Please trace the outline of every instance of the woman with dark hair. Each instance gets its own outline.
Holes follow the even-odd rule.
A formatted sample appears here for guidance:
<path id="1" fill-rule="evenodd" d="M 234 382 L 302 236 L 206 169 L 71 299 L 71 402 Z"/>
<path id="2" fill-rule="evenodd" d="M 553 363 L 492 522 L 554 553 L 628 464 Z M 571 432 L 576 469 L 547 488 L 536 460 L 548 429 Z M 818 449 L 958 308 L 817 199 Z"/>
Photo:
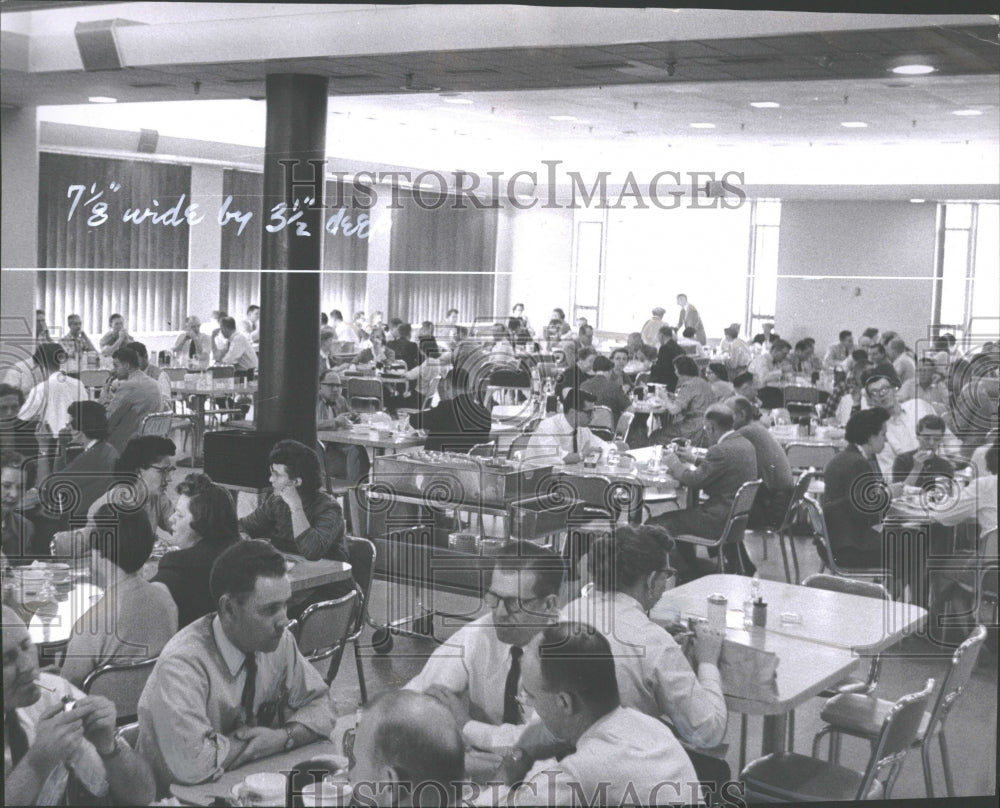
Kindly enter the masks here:
<path id="1" fill-rule="evenodd" d="M 209 579 L 213 563 L 226 548 L 240 540 L 238 520 L 231 496 L 225 489 L 213 483 L 208 475 L 192 473 L 175 487 L 179 496 L 171 521 L 173 530 L 172 543 L 178 549 L 163 556 L 153 583 L 160 583 L 168 589 L 178 609 L 178 624 L 182 628 L 199 617 L 215 610 L 215 604 L 210 594 Z"/>
<path id="2" fill-rule="evenodd" d="M 651 443 L 665 444 L 674 438 L 695 439 L 700 437 L 704 423 L 704 413 L 715 401 L 715 393 L 708 381 L 700 377 L 697 365 L 692 357 L 685 355 L 675 357 L 673 363 L 678 379 L 675 395 L 665 402 L 665 407 L 672 417 L 670 423 L 650 436 Z"/>
<path id="3" fill-rule="evenodd" d="M 395 360 L 395 352 L 387 346 L 386 336 L 384 330 L 380 327 L 374 327 L 370 335 L 371 347 L 362 349 L 355 361 L 357 365 L 376 364 L 382 363 L 386 365 Z"/>
<path id="4" fill-rule="evenodd" d="M 709 383 L 714 393 L 716 402 L 721 402 L 735 395 L 735 391 L 733 386 L 729 380 L 729 374 L 726 365 L 720 362 L 710 362 L 705 371 L 705 378 Z"/>

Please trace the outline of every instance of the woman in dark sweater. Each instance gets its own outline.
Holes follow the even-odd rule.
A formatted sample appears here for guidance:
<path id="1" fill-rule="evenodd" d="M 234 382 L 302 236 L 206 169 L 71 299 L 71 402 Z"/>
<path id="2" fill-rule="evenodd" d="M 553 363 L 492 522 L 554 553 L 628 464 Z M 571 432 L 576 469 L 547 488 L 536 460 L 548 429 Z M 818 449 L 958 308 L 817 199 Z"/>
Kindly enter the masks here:
<path id="1" fill-rule="evenodd" d="M 210 571 L 215 560 L 221 552 L 240 539 L 236 512 L 230 494 L 203 474 L 190 474 L 175 488 L 180 495 L 172 518 L 173 542 L 179 549 L 163 556 L 153 583 L 160 582 L 168 588 L 178 608 L 178 627 L 182 628 L 199 617 L 217 610 L 209 589 Z"/>

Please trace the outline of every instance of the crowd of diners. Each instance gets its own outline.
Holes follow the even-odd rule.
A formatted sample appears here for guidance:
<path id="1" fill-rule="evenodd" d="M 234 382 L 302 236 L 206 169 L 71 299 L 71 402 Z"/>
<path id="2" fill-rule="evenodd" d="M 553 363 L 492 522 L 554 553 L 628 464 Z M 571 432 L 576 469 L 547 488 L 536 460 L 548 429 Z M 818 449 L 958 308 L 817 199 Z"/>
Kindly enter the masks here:
<path id="1" fill-rule="evenodd" d="M 718 665 L 723 633 L 700 624 L 687 650 L 647 616 L 673 575 L 682 584 L 716 568 L 675 535 L 718 537 L 739 486 L 762 479 L 749 527 L 774 528 L 786 510 L 794 483 L 790 462 L 770 427 L 789 421 L 779 390 L 792 382 L 825 387 L 812 416 L 821 424 L 843 427 L 846 445 L 825 467 L 823 505 L 836 564 L 843 568 L 880 566 L 884 507 L 907 486 L 937 486 L 964 459 L 976 473 L 940 523 L 973 522 L 975 536 L 996 535 L 998 345 L 990 342 L 964 354 L 946 334 L 918 353 L 894 332 L 844 330 L 822 351 L 810 337 L 787 343 L 768 324 L 748 342 L 733 323 L 710 348 L 699 312 L 680 294 L 678 325 L 667 325 L 660 306 L 620 345 L 598 345 L 590 323 L 569 324 L 560 308 L 536 331 L 519 303 L 507 318 L 468 328 L 455 308 L 439 324 L 356 314 L 350 323 L 336 310 L 323 315 L 319 331 L 317 425 L 322 430 L 350 428 L 356 417 L 345 397 L 345 371 L 399 369 L 407 391 L 384 402 L 388 410 L 412 410 L 411 424 L 427 432 L 426 449 L 464 451 L 489 439 L 493 402 L 485 384 L 498 369 L 530 376 L 533 369 L 554 365 L 549 410 L 535 424 L 525 453 L 568 463 L 654 443 L 665 445 L 665 467 L 681 484 L 704 492 L 699 503 L 618 530 L 590 546 L 572 580 L 584 588 L 566 601 L 568 572 L 563 557 L 539 543 L 511 540 L 495 559 L 482 617 L 461 628 L 401 690 L 381 694 L 361 711 L 349 769 L 356 796 L 378 805 L 469 800 L 461 790 L 476 751 L 499 755 L 494 789 L 477 797 L 482 804 L 565 804 L 600 793 L 602 803 L 699 803 L 699 781 L 726 782 L 733 777 L 720 749 L 728 719 Z M 103 801 L 132 806 L 168 796 L 170 783 L 207 783 L 233 768 L 331 736 L 337 714 L 330 688 L 300 652 L 286 627 L 310 604 L 346 593 L 351 583 L 292 593 L 283 552 L 314 559 L 348 560 L 342 505 L 322 490 L 324 473 L 361 483 L 370 475 L 370 457 L 356 446 L 328 446 L 324 456 L 294 440 L 279 441 L 268 456 L 271 492 L 241 519 L 228 492 L 199 471 L 175 476 L 176 443 L 167 436 L 136 435 L 144 415 L 171 407 L 170 383 L 116 312 L 96 348 L 72 314 L 64 338 L 54 342 L 39 311 L 35 353 L 6 369 L 0 388 L 2 499 L 5 803 L 18 804 Z M 104 594 L 73 627 L 61 668 L 41 670 L 26 625 L 31 618 L 8 584 L 8 568 L 53 556 L 86 566 Z M 251 306 L 243 323 L 216 310 L 217 326 L 203 334 L 199 317 L 189 316 L 174 345 L 175 360 L 191 368 L 230 363 L 247 376 L 258 370 L 261 309 Z M 114 703 L 79 690 L 86 676 L 104 664 L 158 658 L 138 705 L 138 738 L 134 747 L 117 735 Z M 625 444 L 605 440 L 589 428 L 595 406 L 607 406 L 617 420 L 647 383 L 664 387 L 662 425 L 652 430 L 638 414 Z M 97 399 L 64 370 L 66 356 L 92 351 L 111 357 L 112 373 Z M 726 571 L 756 572 L 742 540 L 722 548 Z M 938 583 L 938 592 L 965 593 L 960 572 Z M 884 493 L 879 510 L 858 492 L 862 482 Z M 904 597 L 902 574 L 887 575 L 894 597 Z M 78 445 L 79 455 L 64 463 L 66 444 Z"/>

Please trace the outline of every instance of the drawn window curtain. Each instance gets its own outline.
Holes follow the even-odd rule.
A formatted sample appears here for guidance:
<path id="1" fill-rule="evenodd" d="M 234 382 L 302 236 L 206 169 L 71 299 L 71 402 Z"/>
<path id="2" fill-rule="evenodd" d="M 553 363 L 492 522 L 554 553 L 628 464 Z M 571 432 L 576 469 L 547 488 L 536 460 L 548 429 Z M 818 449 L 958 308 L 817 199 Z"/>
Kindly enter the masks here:
<path id="1" fill-rule="evenodd" d="M 251 303 L 260 304 L 260 284 L 263 174 L 227 169 L 223 182 L 223 199 L 233 196 L 230 211 L 251 211 L 253 215 L 242 233 L 238 235 L 238 223 L 234 220 L 224 226 L 222 234 L 221 275 L 220 294 L 222 307 L 238 319 Z M 367 285 L 367 239 L 343 235 L 344 219 L 334 223 L 337 227 L 337 233 L 327 231 L 324 241 L 324 263 L 320 286 L 320 308 L 327 313 L 337 307 L 349 321 L 354 311 L 363 309 Z M 346 208 L 343 216 L 351 218 L 352 226 L 356 226 L 360 215 L 367 214 L 367 207 L 339 183 L 327 182 L 325 222 L 337 215 L 341 206 Z"/>
<path id="2" fill-rule="evenodd" d="M 189 226 L 185 223 L 175 226 L 152 223 L 149 219 L 139 224 L 123 221 L 123 215 L 129 207 L 165 212 L 184 197 L 179 216 L 190 200 L 190 167 L 149 162 L 44 153 L 39 155 L 39 236 L 37 304 L 46 310 L 49 322 L 61 327 L 69 313 L 79 313 L 89 334 L 103 333 L 110 313 L 121 312 L 133 331 L 157 331 L 180 327 L 187 296 Z M 100 191 L 107 204 L 107 220 L 97 226 L 87 224 L 93 210 L 85 202 Z M 85 191 L 71 217 L 72 198 L 68 194 L 69 185 L 85 185 Z M 130 272 L 67 272 L 82 269 L 138 270 Z M 147 270 L 179 270 L 174 272 L 151 272 Z"/>
<path id="3" fill-rule="evenodd" d="M 451 200 L 435 209 L 429 209 L 439 202 L 424 193 L 422 206 L 412 196 L 401 194 L 402 209 L 393 211 L 388 295 L 390 311 L 385 316 L 398 316 L 406 321 L 418 323 L 425 319 L 441 323 L 448 308 L 458 308 L 463 320 L 471 321 L 480 316 L 492 317 L 494 313 L 495 263 L 498 216 L 496 209 L 454 208 Z"/>

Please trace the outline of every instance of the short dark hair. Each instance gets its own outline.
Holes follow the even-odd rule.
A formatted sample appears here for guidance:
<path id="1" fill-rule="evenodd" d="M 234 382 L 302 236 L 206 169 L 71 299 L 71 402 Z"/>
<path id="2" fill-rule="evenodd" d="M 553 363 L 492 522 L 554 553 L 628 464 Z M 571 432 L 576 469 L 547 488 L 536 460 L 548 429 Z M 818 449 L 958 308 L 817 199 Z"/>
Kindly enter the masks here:
<path id="1" fill-rule="evenodd" d="M 663 336 L 669 339 L 674 336 L 674 329 L 670 326 L 661 326 L 658 331 L 658 335 Z"/>
<path id="2" fill-rule="evenodd" d="M 920 358 L 918 365 L 925 366 L 936 367 L 937 364 L 933 358 L 928 356 L 924 356 Z"/>
<path id="3" fill-rule="evenodd" d="M 285 559 L 268 540 L 251 539 L 238 541 L 221 553 L 214 562 L 210 574 L 209 588 L 212 599 L 217 604 L 222 595 L 229 595 L 241 601 L 254 590 L 257 577 L 282 578 L 286 573 Z"/>
<path id="4" fill-rule="evenodd" d="M 575 410 L 582 410 L 584 405 L 588 403 L 596 404 L 597 399 L 592 393 L 579 387 L 565 387 L 561 393 L 561 398 L 563 405 L 564 411 Z"/>
<path id="5" fill-rule="evenodd" d="M 19 387 L 4 383 L 0 383 L 0 398 L 12 395 L 17 396 L 19 404 L 23 405 L 25 399 L 23 391 Z"/>
<path id="6" fill-rule="evenodd" d="M 320 490 L 322 483 L 322 475 L 319 460 L 316 451 L 295 440 L 285 439 L 275 444 L 270 453 L 268 459 L 269 465 L 281 464 L 287 467 L 289 478 L 301 478 L 303 491 L 312 493 Z"/>
<path id="7" fill-rule="evenodd" d="M 124 321 L 124 316 L 119 313 L 115 313 L 110 316 L 108 320 L 109 326 L 113 325 L 113 323 L 116 319 L 120 319 Z"/>
<path id="8" fill-rule="evenodd" d="M 710 362 L 708 365 L 708 369 L 714 373 L 721 381 L 729 381 L 728 370 L 725 364 L 718 362 Z"/>
<path id="9" fill-rule="evenodd" d="M 558 308 L 553 308 L 553 313 L 557 313 L 559 316 L 560 321 L 565 319 L 565 313 L 563 309 L 556 307 Z"/>
<path id="10" fill-rule="evenodd" d="M 890 383 L 895 388 L 899 387 L 895 380 L 884 374 L 874 369 L 864 371 L 861 377 L 861 383 L 863 388 L 867 391 L 868 386 L 872 383 L 880 380 L 884 380 Z"/>
<path id="11" fill-rule="evenodd" d="M 59 370 L 60 365 L 66 358 L 66 351 L 60 344 L 51 342 L 38 345 L 33 355 L 34 362 L 46 373 L 53 373 Z"/>
<path id="12" fill-rule="evenodd" d="M 589 323 L 585 323 L 579 327 L 578 332 L 578 336 L 583 336 L 586 334 L 594 334 L 594 327 L 588 324 Z"/>
<path id="13" fill-rule="evenodd" d="M 148 516 L 142 511 L 126 512 L 118 511 L 107 505 L 102 505 L 95 515 L 96 527 L 91 530 L 89 537 L 89 548 L 98 552 L 99 556 L 107 559 L 127 573 L 134 573 L 139 571 L 150 557 L 155 541 L 155 536 Z"/>
<path id="14" fill-rule="evenodd" d="M 598 538 L 592 547 L 589 560 L 595 586 L 601 591 L 619 591 L 633 586 L 651 573 L 668 568 L 668 552 L 672 544 L 667 531 L 660 527 L 646 525 L 639 527 L 624 527 L 617 530 L 614 535 L 604 535 Z"/>
<path id="15" fill-rule="evenodd" d="M 690 377 L 696 377 L 700 374 L 697 365 L 693 358 L 687 355 L 684 355 L 676 357 L 673 361 L 674 366 L 678 375 Z"/>
<path id="16" fill-rule="evenodd" d="M 565 564 L 562 558 L 546 547 L 528 541 L 512 540 L 498 551 L 494 565 L 495 570 L 527 572 L 534 573 L 536 577 L 534 595 L 539 598 L 559 594 L 565 574 Z"/>
<path id="17" fill-rule="evenodd" d="M 754 377 L 752 373 L 746 371 L 739 374 L 732 380 L 735 389 L 742 386 L 749 382 L 754 382 Z"/>
<path id="18" fill-rule="evenodd" d="M 874 407 L 869 409 L 859 411 L 851 416 L 845 428 L 845 437 L 848 442 L 855 445 L 862 445 L 866 443 L 873 437 L 879 434 L 882 427 L 890 418 L 889 412 L 881 407 Z"/>
<path id="19" fill-rule="evenodd" d="M 201 539 L 211 546 L 224 547 L 240 540 L 237 514 L 231 496 L 227 490 L 215 484 L 209 476 L 204 474 L 193 473 L 187 475 L 183 481 L 176 486 L 177 493 L 189 497 L 189 505 L 192 517 L 191 526 Z"/>
<path id="20" fill-rule="evenodd" d="M 838 341 L 842 342 L 847 338 L 853 336 L 852 331 L 846 329 L 839 332 L 838 337 Z"/>
<path id="21" fill-rule="evenodd" d="M 808 340 L 804 339 L 796 342 L 794 349 L 795 351 L 800 353 L 812 347 L 812 344 Z"/>
<path id="22" fill-rule="evenodd" d="M 397 333 L 401 339 L 409 339 L 412 333 L 412 328 L 411 324 L 407 323 L 402 323 L 398 326 Z"/>
<path id="23" fill-rule="evenodd" d="M 236 331 L 236 322 L 234 318 L 229 316 L 225 316 L 220 318 L 219 322 L 220 326 L 228 330 Z"/>
<path id="24" fill-rule="evenodd" d="M 456 315 L 460 313 L 458 309 L 454 308 L 449 308 L 446 313 L 446 316 L 450 316 L 452 314 L 456 314 Z"/>
<path id="25" fill-rule="evenodd" d="M 867 338 L 872 339 L 879 333 L 879 329 L 876 327 L 870 327 L 865 329 L 862 335 L 864 337 L 869 337 Z"/>
<path id="26" fill-rule="evenodd" d="M 791 350 L 792 346 L 786 341 L 782 339 L 778 338 L 771 341 L 770 349 L 773 353 L 774 350 Z"/>
<path id="27" fill-rule="evenodd" d="M 251 314 L 255 311 L 259 311 L 260 307 L 259 306 L 255 304 L 251 304 L 247 309 L 247 314 Z"/>
<path id="28" fill-rule="evenodd" d="M 329 324 L 329 319 L 326 313 L 322 312 L 320 314 L 320 319 L 321 325 L 325 326 Z"/>
<path id="29" fill-rule="evenodd" d="M 694 338 L 697 332 L 695 328 L 689 326 L 689 327 L 684 328 L 682 332 L 682 336 L 689 339 Z"/>
<path id="30" fill-rule="evenodd" d="M 600 372 L 612 370 L 614 366 L 611 359 L 602 355 L 599 355 L 594 358 L 592 368 L 594 372 Z"/>
<path id="31" fill-rule="evenodd" d="M 148 359 L 148 350 L 144 343 L 138 342 L 131 342 L 122 347 L 126 349 L 130 349 L 135 352 L 139 360 Z"/>
<path id="32" fill-rule="evenodd" d="M 89 440 L 105 440 L 109 435 L 107 415 L 105 409 L 99 402 L 86 400 L 73 402 L 67 407 L 67 412 L 72 422 L 76 424 L 77 429 L 85 435 Z"/>
<path id="33" fill-rule="evenodd" d="M 395 327 L 403 324 L 404 320 L 399 317 L 393 317 L 389 319 L 388 324 L 391 327 Z"/>
<path id="34" fill-rule="evenodd" d="M 329 315 L 335 320 L 343 320 L 343 315 L 341 311 L 337 309 L 332 309 Z"/>
<path id="35" fill-rule="evenodd" d="M 136 472 L 142 469 L 149 468 L 158 457 L 173 456 L 176 452 L 176 446 L 173 440 L 162 436 L 148 435 L 133 438 L 129 440 L 120 456 L 115 462 L 114 471 L 118 473 Z"/>
<path id="36" fill-rule="evenodd" d="M 568 692 L 588 706 L 603 715 L 619 707 L 620 701 L 614 656 L 607 639 L 589 624 L 561 622 L 544 629 L 537 647 L 542 679 L 550 692 Z"/>
<path id="37" fill-rule="evenodd" d="M 866 364 L 870 361 L 866 349 L 860 348 L 852 351 L 851 356 L 852 360 L 856 363 L 862 363 Z"/>
<path id="38" fill-rule="evenodd" d="M 918 434 L 924 429 L 936 431 L 945 431 L 946 427 L 945 421 L 938 414 L 928 414 L 919 419 L 916 430 Z"/>
<path id="39" fill-rule="evenodd" d="M 24 456 L 17 452 L 12 450 L 0 451 L 0 468 L 12 468 L 23 469 L 25 461 Z"/>
<path id="40" fill-rule="evenodd" d="M 753 403 L 743 396 L 734 396 L 726 401 L 726 405 L 735 413 L 742 415 L 748 422 L 755 420 L 756 412 Z"/>
<path id="41" fill-rule="evenodd" d="M 886 350 L 884 344 L 880 342 L 876 342 L 871 344 L 869 351 L 872 351 L 886 355 Z"/>
<path id="42" fill-rule="evenodd" d="M 627 348 L 620 347 L 612 350 L 610 355 L 612 360 L 613 360 L 616 354 L 621 353 L 628 357 L 628 352 Z M 595 360 L 595 366 L 596 364 L 596 358 Z"/>
<path id="43" fill-rule="evenodd" d="M 126 346 L 119 349 L 113 353 L 112 358 L 122 363 L 126 363 L 133 368 L 139 368 L 140 362 L 138 355 L 135 350 Z"/>
<path id="44" fill-rule="evenodd" d="M 710 421 L 723 430 L 729 430 L 733 428 L 733 413 L 729 408 L 718 404 L 713 404 L 707 408 L 704 414 L 704 420 Z"/>

